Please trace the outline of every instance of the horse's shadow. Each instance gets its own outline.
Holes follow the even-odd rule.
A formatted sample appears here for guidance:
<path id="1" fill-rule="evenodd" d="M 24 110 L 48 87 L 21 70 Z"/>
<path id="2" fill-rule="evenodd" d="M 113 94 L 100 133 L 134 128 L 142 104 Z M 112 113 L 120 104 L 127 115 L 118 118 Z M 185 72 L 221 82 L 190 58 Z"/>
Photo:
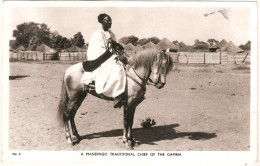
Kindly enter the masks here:
<path id="1" fill-rule="evenodd" d="M 165 140 L 172 140 L 174 139 L 187 137 L 188 139 L 195 140 L 206 140 L 211 139 L 216 137 L 218 136 L 214 133 L 198 132 L 180 132 L 175 130 L 174 128 L 179 126 L 179 124 L 172 124 L 170 125 L 156 126 L 149 129 L 141 128 L 139 128 L 133 129 L 133 135 L 134 139 L 138 140 L 138 144 L 145 144 L 156 145 L 156 143 L 154 142 Z M 81 137 L 81 141 L 83 139 L 91 139 L 103 137 L 113 137 L 122 136 L 124 130 L 120 129 L 114 129 L 116 130 L 112 130 L 103 132 L 94 133 L 85 135 Z"/>

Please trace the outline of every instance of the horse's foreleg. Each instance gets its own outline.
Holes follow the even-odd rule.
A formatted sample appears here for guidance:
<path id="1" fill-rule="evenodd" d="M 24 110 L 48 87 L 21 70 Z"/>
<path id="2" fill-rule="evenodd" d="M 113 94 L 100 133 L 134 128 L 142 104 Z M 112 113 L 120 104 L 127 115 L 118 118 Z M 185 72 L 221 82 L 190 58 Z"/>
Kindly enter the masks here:
<path id="1" fill-rule="evenodd" d="M 128 127 L 127 140 L 130 141 L 132 147 L 133 146 L 135 145 L 135 140 L 134 142 L 132 135 L 132 131 L 133 121 L 136 107 L 135 109 L 135 107 L 133 108 L 129 108 L 128 111 L 129 111 L 128 124 L 129 124 Z"/>
<path id="2" fill-rule="evenodd" d="M 127 139 L 128 127 L 128 110 L 127 106 L 124 106 L 123 119 L 124 128 L 123 131 L 123 137 L 122 140 L 123 138 L 123 143 L 127 143 Z"/>
<path id="3" fill-rule="evenodd" d="M 135 108 L 130 108 L 126 106 L 124 106 L 124 127 L 123 138 L 123 142 L 127 145 L 125 146 L 130 147 L 132 148 L 135 144 L 135 142 L 132 137 L 132 131 L 133 121 L 135 110 Z"/>

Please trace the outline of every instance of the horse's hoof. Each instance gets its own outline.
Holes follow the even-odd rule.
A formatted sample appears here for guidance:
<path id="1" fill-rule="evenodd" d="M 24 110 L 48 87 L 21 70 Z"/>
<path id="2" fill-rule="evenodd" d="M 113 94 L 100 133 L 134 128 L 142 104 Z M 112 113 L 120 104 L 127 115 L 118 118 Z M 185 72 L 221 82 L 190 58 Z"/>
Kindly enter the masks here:
<path id="1" fill-rule="evenodd" d="M 81 138 L 79 137 L 74 137 L 72 140 L 72 144 L 73 146 L 79 144 L 79 143 L 81 140 Z"/>
<path id="2" fill-rule="evenodd" d="M 134 149 L 131 142 L 127 142 L 126 145 L 127 150 L 134 150 Z"/>
<path id="3" fill-rule="evenodd" d="M 72 142 L 72 144 L 73 146 L 79 144 L 80 140 L 76 140 Z"/>
<path id="4" fill-rule="evenodd" d="M 135 148 L 136 146 L 137 148 L 140 144 L 140 142 L 136 141 L 134 143 Z"/>
<path id="5" fill-rule="evenodd" d="M 71 144 L 72 142 L 71 138 L 68 138 L 67 141 L 68 144 Z"/>

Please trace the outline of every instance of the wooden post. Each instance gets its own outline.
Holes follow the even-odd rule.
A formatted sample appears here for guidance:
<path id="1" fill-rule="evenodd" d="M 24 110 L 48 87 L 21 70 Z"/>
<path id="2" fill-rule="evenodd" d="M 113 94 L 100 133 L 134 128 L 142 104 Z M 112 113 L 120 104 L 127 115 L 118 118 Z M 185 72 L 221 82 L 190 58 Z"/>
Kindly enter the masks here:
<path id="1" fill-rule="evenodd" d="M 70 59 L 70 51 L 69 53 L 69 61 Z"/>
<path id="2" fill-rule="evenodd" d="M 221 63 L 221 51 L 220 53 L 220 65 Z"/>
<path id="3" fill-rule="evenodd" d="M 204 65 L 205 63 L 205 51 L 204 53 Z"/>
<path id="4" fill-rule="evenodd" d="M 242 62 L 243 63 L 244 63 L 249 53 L 248 52 Z"/>
<path id="5" fill-rule="evenodd" d="M 177 55 L 177 61 L 179 64 L 179 59 L 180 51 Z"/>

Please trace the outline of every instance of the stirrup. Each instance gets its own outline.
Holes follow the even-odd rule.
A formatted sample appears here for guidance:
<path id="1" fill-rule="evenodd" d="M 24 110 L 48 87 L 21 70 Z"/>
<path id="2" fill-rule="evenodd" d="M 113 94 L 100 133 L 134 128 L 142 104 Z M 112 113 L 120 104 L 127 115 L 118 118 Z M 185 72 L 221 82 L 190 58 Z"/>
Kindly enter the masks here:
<path id="1" fill-rule="evenodd" d="M 89 84 L 84 84 L 83 90 L 86 91 L 95 91 L 95 81 L 93 81 Z"/>

